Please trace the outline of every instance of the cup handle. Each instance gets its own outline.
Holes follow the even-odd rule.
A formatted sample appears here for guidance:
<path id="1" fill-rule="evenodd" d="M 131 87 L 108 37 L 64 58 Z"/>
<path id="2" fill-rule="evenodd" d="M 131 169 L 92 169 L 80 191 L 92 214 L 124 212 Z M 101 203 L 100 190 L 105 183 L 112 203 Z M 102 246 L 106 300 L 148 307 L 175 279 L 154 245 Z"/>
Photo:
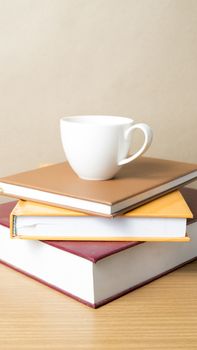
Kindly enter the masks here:
<path id="1" fill-rule="evenodd" d="M 145 139 L 143 144 L 141 148 L 135 153 L 129 157 L 121 160 L 118 164 L 120 166 L 128 163 L 139 157 L 141 155 L 148 149 L 151 144 L 153 136 L 153 133 L 151 129 L 147 124 L 143 123 L 139 123 L 135 124 L 125 131 L 124 137 L 126 141 L 128 137 L 131 132 L 136 129 L 140 129 L 143 131 Z"/>

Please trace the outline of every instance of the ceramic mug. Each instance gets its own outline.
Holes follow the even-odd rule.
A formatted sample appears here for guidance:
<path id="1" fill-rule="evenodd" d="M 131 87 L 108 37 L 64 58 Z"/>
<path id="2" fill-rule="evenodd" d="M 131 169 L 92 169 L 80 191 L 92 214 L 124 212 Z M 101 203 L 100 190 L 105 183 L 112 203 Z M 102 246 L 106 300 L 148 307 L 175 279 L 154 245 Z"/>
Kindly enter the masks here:
<path id="1" fill-rule="evenodd" d="M 60 119 L 60 127 L 62 143 L 66 157 L 71 167 L 80 178 L 87 180 L 106 180 L 114 177 L 123 165 L 128 163 L 139 157 L 141 155 L 148 149 L 152 141 L 152 130 L 147 124 L 141 123 L 136 123 L 131 119 L 126 117 L 95 115 L 88 115 L 86 116 L 80 116 L 64 117 Z M 140 129 L 144 134 L 144 142 L 140 149 L 135 153 L 129 156 L 133 135 L 133 131 L 136 129 Z"/>

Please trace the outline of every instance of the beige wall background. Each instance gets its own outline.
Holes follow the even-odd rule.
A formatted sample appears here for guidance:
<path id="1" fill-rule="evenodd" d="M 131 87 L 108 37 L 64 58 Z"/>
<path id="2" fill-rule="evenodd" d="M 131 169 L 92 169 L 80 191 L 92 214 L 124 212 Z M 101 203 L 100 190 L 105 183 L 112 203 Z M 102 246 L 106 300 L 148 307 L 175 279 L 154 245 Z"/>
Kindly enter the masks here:
<path id="1" fill-rule="evenodd" d="M 58 162 L 64 159 L 59 133 L 59 120 L 61 116 L 80 114 L 106 114 L 130 116 L 139 121 L 147 122 L 154 130 L 154 142 L 147 154 L 162 158 L 193 162 L 197 162 L 197 0 L 0 0 L 0 153 L 0 176 L 37 167 L 41 164 Z"/>

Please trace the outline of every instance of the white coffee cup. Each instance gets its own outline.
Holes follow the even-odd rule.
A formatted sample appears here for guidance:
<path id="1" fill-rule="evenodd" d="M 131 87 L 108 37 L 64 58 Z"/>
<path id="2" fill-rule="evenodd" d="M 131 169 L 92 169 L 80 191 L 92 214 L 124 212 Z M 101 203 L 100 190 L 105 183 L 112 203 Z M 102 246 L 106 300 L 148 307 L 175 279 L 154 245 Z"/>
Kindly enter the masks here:
<path id="1" fill-rule="evenodd" d="M 114 116 L 94 115 L 88 115 L 86 116 L 81 116 L 63 117 L 60 121 L 61 139 L 66 157 L 71 167 L 80 178 L 87 180 L 106 180 L 114 177 L 123 165 L 132 161 L 144 153 L 149 147 L 152 141 L 152 130 L 147 124 L 141 123 L 136 123 L 130 118 Z M 139 129 L 143 131 L 144 135 L 144 142 L 140 149 L 135 154 L 129 155 L 134 129 Z"/>

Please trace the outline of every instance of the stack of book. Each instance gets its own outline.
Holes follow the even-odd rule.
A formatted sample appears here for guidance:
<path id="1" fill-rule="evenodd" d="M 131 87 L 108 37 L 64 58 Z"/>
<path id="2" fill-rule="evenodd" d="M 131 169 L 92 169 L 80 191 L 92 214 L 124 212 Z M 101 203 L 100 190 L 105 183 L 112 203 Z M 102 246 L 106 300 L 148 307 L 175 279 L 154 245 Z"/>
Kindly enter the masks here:
<path id="1" fill-rule="evenodd" d="M 67 162 L 61 163 L 6 177 L 0 179 L 1 194 L 20 199 L 17 201 L 0 205 L 0 261 L 9 266 L 92 307 L 98 307 L 124 294 L 149 282 L 196 258 L 197 246 L 197 190 L 182 187 L 197 178 L 197 165 L 151 158 L 141 157 L 134 163 L 124 166 L 114 179 L 106 181 L 87 181 L 79 179 L 73 172 Z"/>

